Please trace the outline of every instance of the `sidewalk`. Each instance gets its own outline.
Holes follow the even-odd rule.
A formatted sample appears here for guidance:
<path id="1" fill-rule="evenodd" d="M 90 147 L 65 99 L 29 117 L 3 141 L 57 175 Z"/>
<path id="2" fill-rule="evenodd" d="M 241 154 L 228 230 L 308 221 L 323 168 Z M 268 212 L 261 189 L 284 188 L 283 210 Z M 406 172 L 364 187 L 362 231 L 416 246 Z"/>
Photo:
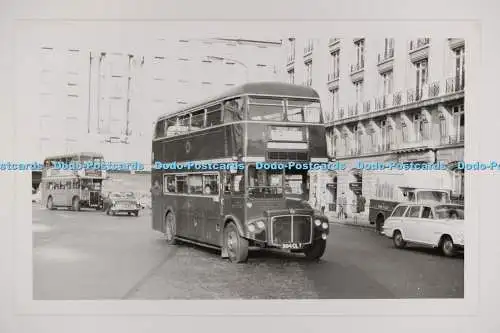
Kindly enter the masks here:
<path id="1" fill-rule="evenodd" d="M 354 216 L 350 216 L 345 219 L 340 219 L 337 217 L 337 213 L 333 212 L 329 213 L 324 214 L 329 218 L 329 223 L 333 223 L 353 226 L 371 229 L 375 230 L 375 224 L 370 224 L 366 215 L 354 214 Z"/>

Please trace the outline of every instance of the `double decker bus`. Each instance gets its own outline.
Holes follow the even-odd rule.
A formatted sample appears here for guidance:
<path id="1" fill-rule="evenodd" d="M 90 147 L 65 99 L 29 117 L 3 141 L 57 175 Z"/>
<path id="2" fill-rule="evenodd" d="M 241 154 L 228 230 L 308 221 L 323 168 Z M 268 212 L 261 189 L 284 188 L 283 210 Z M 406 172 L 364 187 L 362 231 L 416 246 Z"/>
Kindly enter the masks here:
<path id="1" fill-rule="evenodd" d="M 71 210 L 78 211 L 82 208 L 93 208 L 98 210 L 102 208 L 102 198 L 101 193 L 103 181 L 106 177 L 105 171 L 99 169 L 87 168 L 81 168 L 87 162 L 102 163 L 104 159 L 102 154 L 90 152 L 77 153 L 55 156 L 45 158 L 41 184 L 41 204 L 51 210 L 61 207 L 70 208 Z M 61 168 L 61 164 L 69 167 L 67 168 Z"/>
<path id="2" fill-rule="evenodd" d="M 307 203 L 309 185 L 307 168 L 262 169 L 256 163 L 273 162 L 287 164 L 291 162 L 305 166 L 312 162 L 327 162 L 326 135 L 319 97 L 316 91 L 308 87 L 276 82 L 254 82 L 238 86 L 219 96 L 161 117 L 157 119 L 152 147 L 152 162 L 183 164 L 183 162 L 237 164 L 243 168 L 211 169 L 152 169 L 152 228 L 165 234 L 167 242 L 172 245 L 179 241 L 192 243 L 221 250 L 221 256 L 235 263 L 247 261 L 249 248 L 275 248 L 293 252 L 303 252 L 308 259 L 318 259 L 323 256 L 329 232 L 328 220 Z"/>

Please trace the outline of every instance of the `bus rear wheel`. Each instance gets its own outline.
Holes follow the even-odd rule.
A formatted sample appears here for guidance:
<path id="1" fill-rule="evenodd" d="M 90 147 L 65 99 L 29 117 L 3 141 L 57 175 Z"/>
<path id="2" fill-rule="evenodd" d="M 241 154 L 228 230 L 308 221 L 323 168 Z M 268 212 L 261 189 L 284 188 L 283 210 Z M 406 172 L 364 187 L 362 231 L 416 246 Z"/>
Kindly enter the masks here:
<path id="1" fill-rule="evenodd" d="M 304 250 L 305 257 L 309 260 L 317 260 L 321 258 L 323 256 L 326 249 L 326 240 L 322 239 L 320 239 L 315 241 Z"/>
<path id="2" fill-rule="evenodd" d="M 224 245 L 226 249 L 229 260 L 234 263 L 242 263 L 247 261 L 248 257 L 248 240 L 247 240 L 240 236 L 237 228 L 234 222 L 230 222 L 224 229 Z"/>
<path id="3" fill-rule="evenodd" d="M 172 212 L 168 212 L 166 216 L 165 221 L 165 236 L 166 240 L 169 245 L 175 245 L 177 242 L 175 237 L 176 233 L 176 221 L 175 216 Z"/>
<path id="4" fill-rule="evenodd" d="M 75 211 L 80 211 L 80 198 L 78 197 L 74 197 L 72 201 L 72 210 Z"/>

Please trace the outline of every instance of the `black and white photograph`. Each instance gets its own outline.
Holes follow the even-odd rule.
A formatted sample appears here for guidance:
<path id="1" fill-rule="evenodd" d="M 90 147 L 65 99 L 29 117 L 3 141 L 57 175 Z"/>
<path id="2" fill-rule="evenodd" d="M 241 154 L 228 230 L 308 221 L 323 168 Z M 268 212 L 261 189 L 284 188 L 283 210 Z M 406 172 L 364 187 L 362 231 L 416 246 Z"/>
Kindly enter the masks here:
<path id="1" fill-rule="evenodd" d="M 498 227 L 497 222 L 500 151 L 496 138 L 498 120 L 493 102 L 498 74 L 493 28 L 494 3 L 438 2 L 297 2 L 168 2 L 98 1 L 48 3 L 43 0 L 31 5 L 0 6 L 0 126 L 0 188 L 3 192 L 0 215 L 0 332 L 155 332 L 159 330 L 251 332 L 256 330 L 365 332 L 371 330 L 418 332 L 498 332 Z"/>
<path id="2" fill-rule="evenodd" d="M 367 299 L 464 298 L 465 209 L 464 162 L 467 41 L 463 38 L 374 36 L 366 37 L 321 37 L 286 34 L 199 35 L 162 32 L 161 27 L 133 33 L 115 32 L 122 39 L 109 42 L 98 35 L 101 26 L 58 24 L 40 25 L 40 32 L 18 41 L 20 78 L 24 85 L 23 98 L 33 101 L 30 123 L 34 155 L 25 159 L 39 162 L 42 168 L 32 172 L 33 300 L 208 300 L 231 299 Z M 78 37 L 62 38 L 58 30 L 73 31 Z"/>

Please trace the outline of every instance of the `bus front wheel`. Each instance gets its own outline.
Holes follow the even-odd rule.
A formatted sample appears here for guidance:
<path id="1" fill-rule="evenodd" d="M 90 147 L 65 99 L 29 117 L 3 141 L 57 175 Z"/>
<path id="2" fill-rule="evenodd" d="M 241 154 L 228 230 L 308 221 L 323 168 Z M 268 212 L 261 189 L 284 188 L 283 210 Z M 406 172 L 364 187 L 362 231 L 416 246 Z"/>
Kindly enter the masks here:
<path id="1" fill-rule="evenodd" d="M 230 222 L 224 229 L 224 245 L 226 249 L 228 257 L 231 262 L 238 263 L 242 263 L 247 261 L 248 257 L 248 241 L 240 236 L 236 226 L 234 222 Z"/>
<path id="2" fill-rule="evenodd" d="M 315 241 L 303 251 L 305 255 L 308 260 L 316 260 L 320 259 L 323 255 L 326 249 L 326 240 L 322 239 L 320 239 Z"/>
<path id="3" fill-rule="evenodd" d="M 165 236 L 166 240 L 169 245 L 174 245 L 177 243 L 175 238 L 176 232 L 176 221 L 175 216 L 172 212 L 168 212 L 166 216 L 165 221 Z"/>

